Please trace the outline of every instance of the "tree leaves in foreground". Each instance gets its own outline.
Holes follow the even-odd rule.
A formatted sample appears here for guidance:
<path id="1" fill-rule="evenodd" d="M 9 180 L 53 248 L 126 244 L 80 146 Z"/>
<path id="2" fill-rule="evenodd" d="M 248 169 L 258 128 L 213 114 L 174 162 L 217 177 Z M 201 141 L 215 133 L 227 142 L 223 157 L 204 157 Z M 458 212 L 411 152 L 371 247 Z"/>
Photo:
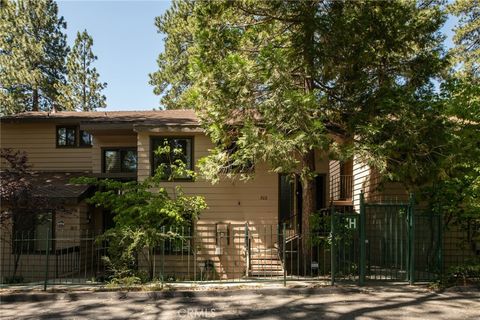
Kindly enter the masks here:
<path id="1" fill-rule="evenodd" d="M 438 165 L 440 173 L 436 178 L 433 185 L 427 189 L 432 209 L 436 212 L 444 214 L 446 223 L 460 225 L 473 242 L 480 237 L 478 226 L 480 222 L 480 72 L 480 3 L 476 0 L 457 0 L 450 4 L 449 8 L 451 13 L 457 16 L 458 22 L 454 29 L 455 33 L 454 38 L 455 47 L 451 49 L 452 63 L 451 70 L 441 88 L 442 96 L 442 102 L 445 107 L 445 113 L 451 125 L 448 135 L 449 139 L 447 145 L 448 149 L 444 158 Z"/>
<path id="2" fill-rule="evenodd" d="M 175 184 L 176 180 L 187 175 L 195 178 L 195 173 L 187 169 L 185 163 L 179 159 L 173 159 L 169 156 L 173 153 L 181 153 L 181 150 L 172 149 L 166 140 L 164 145 L 155 152 L 157 156 L 170 160 L 157 168 L 154 175 L 142 181 L 133 181 L 125 182 L 108 179 L 85 178 L 73 179 L 74 183 L 97 185 L 98 190 L 87 202 L 111 211 L 115 225 L 112 229 L 107 230 L 101 239 L 109 242 L 109 257 L 105 259 L 113 274 L 111 280 L 115 281 L 136 278 L 142 274 L 139 268 L 139 257 L 148 264 L 148 279 L 153 279 L 153 272 L 154 250 L 162 245 L 163 240 L 182 237 L 176 230 L 189 230 L 193 225 L 202 210 L 208 208 L 203 197 L 185 194 L 181 186 Z M 172 183 L 170 188 L 165 187 L 165 181 Z"/>
<path id="3" fill-rule="evenodd" d="M 68 50 L 64 31 L 66 24 L 63 17 L 59 17 L 57 4 L 52 0 L 37 1 L 27 0 L 14 1 L 10 0 L 1 0 L 0 7 L 0 114 L 11 114 L 26 111 L 48 111 L 55 107 L 61 109 L 56 103 L 58 93 L 56 86 L 65 82 L 65 60 Z"/>
<path id="4" fill-rule="evenodd" d="M 158 29 L 166 34 L 164 53 L 158 57 L 159 70 L 151 76 L 151 82 L 169 108 L 195 108 L 207 133 L 217 146 L 203 162 L 203 173 L 215 182 L 222 173 L 233 177 L 238 171 L 231 169 L 247 167 L 251 164 L 266 162 L 274 172 L 300 174 L 303 188 L 303 229 L 308 230 L 308 216 L 314 209 L 314 178 L 317 162 L 342 149 L 348 154 L 355 154 L 386 172 L 396 170 L 394 164 L 408 162 L 407 168 L 399 168 L 403 173 L 420 166 L 417 173 L 408 178 L 412 181 L 424 180 L 435 157 L 428 138 L 437 139 L 432 133 L 440 121 L 431 80 L 445 69 L 445 63 L 440 28 L 446 18 L 438 2 L 431 1 L 198 1 L 176 1 L 170 10 L 156 20 Z M 335 135 L 347 143 L 341 147 L 334 142 Z"/>
<path id="5" fill-rule="evenodd" d="M 107 84 L 99 81 L 99 74 L 93 64 L 97 59 L 92 50 L 93 40 L 85 29 L 82 33 L 78 32 L 75 42 L 67 58 L 67 68 L 68 80 L 66 84 L 62 84 L 58 86 L 60 93 L 59 102 L 65 109 L 83 111 L 93 111 L 98 108 L 102 108 L 106 107 L 106 97 L 102 94 L 102 90 L 105 89 Z"/>
<path id="6" fill-rule="evenodd" d="M 48 221 L 46 213 L 62 209 L 65 213 L 66 211 L 61 200 L 47 197 L 39 194 L 32 182 L 32 174 L 28 160 L 28 156 L 26 152 L 3 147 L 0 152 L 0 158 L 5 165 L 0 172 L 0 200 L 2 204 L 0 214 L 0 240 L 6 248 L 8 247 L 12 248 L 13 259 L 13 274 L 9 281 L 16 282 L 21 282 L 21 275 L 19 279 L 16 274 L 20 265 L 20 259 L 23 254 L 28 254 L 28 249 L 29 242 L 22 239 L 44 239 L 45 235 L 37 233 L 34 225 Z M 21 239 L 23 241 L 15 241 Z"/>
<path id="7" fill-rule="evenodd" d="M 454 56 L 457 63 L 461 64 L 460 71 L 464 73 L 464 75 L 469 75 L 478 78 L 480 77 L 480 0 L 457 0 L 449 5 L 449 11 L 458 18 L 459 22 L 454 30 L 455 33 L 453 39 L 455 46 L 453 49 Z"/>

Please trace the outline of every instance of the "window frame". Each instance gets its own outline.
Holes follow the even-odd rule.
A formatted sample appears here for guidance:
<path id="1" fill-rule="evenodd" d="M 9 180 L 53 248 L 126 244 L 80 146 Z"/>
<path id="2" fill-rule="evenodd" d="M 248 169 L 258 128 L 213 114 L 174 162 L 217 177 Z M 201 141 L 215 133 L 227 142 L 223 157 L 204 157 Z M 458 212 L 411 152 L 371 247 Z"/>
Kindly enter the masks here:
<path id="1" fill-rule="evenodd" d="M 59 148 L 76 148 L 78 145 L 78 126 L 72 125 L 57 125 L 56 128 L 56 147 Z M 63 145 L 59 144 L 59 129 L 63 129 L 62 128 L 68 129 L 72 129 L 75 131 L 74 138 L 74 144 L 72 145 Z"/>
<path id="2" fill-rule="evenodd" d="M 186 169 L 193 171 L 195 170 L 195 154 L 194 150 L 195 142 L 194 136 L 188 135 L 183 136 L 181 135 L 166 136 L 162 135 L 154 135 L 150 137 L 150 176 L 154 176 L 156 168 L 154 165 L 154 148 L 153 150 L 155 140 L 168 139 L 190 139 L 191 143 L 190 158 L 190 167 Z M 177 178 L 173 180 L 175 181 L 190 182 L 194 181 L 193 177 L 187 177 L 185 178 Z M 168 179 L 162 179 L 162 181 L 169 182 L 174 182 L 172 181 L 168 181 Z"/>
<path id="3" fill-rule="evenodd" d="M 81 130 L 79 126 L 80 125 L 59 124 L 61 125 L 56 125 L 55 132 L 56 141 L 55 139 L 56 148 L 91 148 L 93 145 L 93 135 L 89 133 L 85 130 Z M 73 129 L 75 132 L 75 136 L 74 134 L 75 141 L 73 145 L 60 145 L 59 142 L 59 129 L 61 129 L 62 128 L 69 129 Z M 82 144 L 81 141 L 81 132 L 87 132 L 91 137 L 91 143 L 90 145 Z"/>
<path id="4" fill-rule="evenodd" d="M 35 242 L 47 240 L 42 236 L 38 236 L 35 232 L 35 228 L 37 227 L 38 221 L 35 221 L 33 228 L 33 230 L 29 231 L 16 231 L 16 223 L 14 220 L 12 227 L 12 243 L 11 247 L 12 251 L 12 254 L 17 254 L 20 249 L 20 254 L 37 255 L 45 255 L 47 250 L 35 250 Z M 55 238 L 56 234 L 56 211 L 52 209 L 47 211 L 51 214 L 51 222 L 49 240 L 50 241 L 49 254 L 53 254 L 55 252 L 56 248 Z M 17 247 L 15 240 L 15 236 L 18 232 L 22 232 L 22 244 L 24 241 L 28 241 L 27 249 L 24 249 L 21 245 Z M 23 232 L 27 232 L 27 239 L 23 239 Z M 28 232 L 33 234 L 33 238 L 29 238 Z"/>
<path id="5" fill-rule="evenodd" d="M 102 147 L 101 150 L 101 170 L 102 174 L 109 175 L 117 175 L 121 174 L 128 175 L 136 175 L 138 171 L 138 154 L 137 147 Z M 122 171 L 122 165 L 121 152 L 123 151 L 134 151 L 136 155 L 137 162 L 135 171 L 131 172 L 127 171 Z M 119 159 L 120 163 L 119 165 L 120 171 L 118 172 L 107 172 L 106 169 L 106 162 L 105 153 L 108 151 L 116 151 L 120 153 L 120 155 Z"/>
<path id="6" fill-rule="evenodd" d="M 249 165 L 241 166 L 239 165 L 233 166 L 233 164 L 224 170 L 225 175 L 226 174 L 233 174 L 237 175 L 242 174 L 250 174 L 255 173 L 255 164 L 253 160 Z M 227 151 L 227 153 L 229 157 L 235 153 L 238 149 L 236 140 L 234 140 L 228 146 L 223 148 L 226 153 Z M 229 159 L 229 163 L 233 163 L 234 162 Z"/>
<path id="7" fill-rule="evenodd" d="M 89 133 L 85 130 L 80 130 L 82 129 L 78 128 L 78 147 L 81 148 L 91 148 L 93 145 L 93 135 Z M 82 144 L 81 133 L 84 132 L 85 132 L 90 135 L 90 144 Z"/>

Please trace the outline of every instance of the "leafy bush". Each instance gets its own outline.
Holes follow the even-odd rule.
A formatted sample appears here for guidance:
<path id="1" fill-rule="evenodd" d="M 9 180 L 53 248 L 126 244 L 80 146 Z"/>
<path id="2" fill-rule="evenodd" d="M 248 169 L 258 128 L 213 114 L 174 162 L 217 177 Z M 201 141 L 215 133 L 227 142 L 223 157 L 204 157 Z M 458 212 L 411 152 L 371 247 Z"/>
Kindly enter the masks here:
<path id="1" fill-rule="evenodd" d="M 96 240 L 108 243 L 108 255 L 103 259 L 109 272 L 108 278 L 113 282 L 121 283 L 123 282 L 134 283 L 152 280 L 154 276 L 153 271 L 154 249 L 160 246 L 165 239 L 177 238 L 182 240 L 182 236 L 170 230 L 190 228 L 202 210 L 206 209 L 207 205 L 203 197 L 186 195 L 180 186 L 174 184 L 169 190 L 163 185 L 165 181 L 174 182 L 178 178 L 187 177 L 195 178 L 195 173 L 187 169 L 185 164 L 178 155 L 183 151 L 176 149 L 172 149 L 166 139 L 164 145 L 158 148 L 156 155 L 168 160 L 168 164 L 162 163 L 156 170 L 154 175 L 140 182 L 134 181 L 124 182 L 108 179 L 85 178 L 73 179 L 73 183 L 92 184 L 97 186 L 97 191 L 87 202 L 110 210 L 114 216 L 115 225 Z M 139 267 L 139 262 L 142 257 L 148 266 L 148 274 L 142 273 Z"/>
<path id="2" fill-rule="evenodd" d="M 449 268 L 446 278 L 447 284 L 454 285 L 460 284 L 467 285 L 470 281 L 475 283 L 480 284 L 480 259 L 477 259 L 468 261 L 460 265 L 454 266 Z"/>

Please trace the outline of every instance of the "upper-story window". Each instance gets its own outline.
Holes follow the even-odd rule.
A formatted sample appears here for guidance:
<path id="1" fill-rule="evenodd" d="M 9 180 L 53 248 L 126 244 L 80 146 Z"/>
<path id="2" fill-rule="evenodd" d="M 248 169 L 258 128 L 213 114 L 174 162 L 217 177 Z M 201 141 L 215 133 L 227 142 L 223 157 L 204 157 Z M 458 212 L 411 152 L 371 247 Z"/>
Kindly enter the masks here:
<path id="1" fill-rule="evenodd" d="M 79 142 L 80 146 L 92 146 L 92 138 L 91 134 L 85 131 L 81 130 L 79 130 Z"/>
<path id="2" fill-rule="evenodd" d="M 77 126 L 57 126 L 56 139 L 56 143 L 57 147 L 92 147 L 92 136 L 87 131 L 79 130 Z"/>
<path id="3" fill-rule="evenodd" d="M 57 127 L 57 146 L 62 147 L 75 147 L 76 145 L 76 127 L 69 127 L 63 126 L 65 127 Z"/>
<path id="4" fill-rule="evenodd" d="M 103 173 L 133 173 L 137 171 L 137 152 L 135 148 L 107 148 L 103 150 Z"/>
<path id="5" fill-rule="evenodd" d="M 182 161 L 186 165 L 186 169 L 193 170 L 193 139 L 190 137 L 152 137 L 152 142 L 151 144 L 152 148 L 151 153 L 152 165 L 152 176 L 159 165 L 164 164 L 167 166 L 164 173 L 166 180 L 170 174 L 169 165 L 174 162 L 178 160 Z M 167 143 L 170 147 L 170 153 L 168 154 L 158 155 L 154 152 L 160 147 L 164 147 Z M 192 178 L 189 176 L 184 176 L 182 177 L 178 177 L 176 178 L 188 180 Z M 181 152 L 174 152 L 174 150 L 181 150 Z"/>

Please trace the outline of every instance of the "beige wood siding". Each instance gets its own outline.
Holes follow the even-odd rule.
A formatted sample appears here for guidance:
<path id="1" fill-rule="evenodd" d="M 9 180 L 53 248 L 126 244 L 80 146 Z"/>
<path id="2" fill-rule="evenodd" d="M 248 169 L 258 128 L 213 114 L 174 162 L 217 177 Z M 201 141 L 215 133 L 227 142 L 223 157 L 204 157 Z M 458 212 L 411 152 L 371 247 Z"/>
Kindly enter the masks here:
<path id="1" fill-rule="evenodd" d="M 204 196 L 209 208 L 201 215 L 200 220 L 212 222 L 216 221 L 241 222 L 248 221 L 255 224 L 276 224 L 278 219 L 278 175 L 269 171 L 266 164 L 260 164 L 256 166 L 254 178 L 247 182 L 239 181 L 223 180 L 214 185 L 202 178 L 198 178 L 196 182 L 188 182 L 176 183 L 183 187 L 185 192 L 189 194 L 196 194 Z M 209 151 L 213 146 L 209 138 L 200 133 L 170 134 L 155 134 L 148 132 L 139 132 L 137 149 L 138 153 L 138 177 L 141 181 L 151 174 L 150 159 L 150 137 L 155 135 L 160 136 L 193 136 L 194 154 L 194 164 L 201 158 L 208 155 Z M 318 156 L 317 171 L 328 174 L 328 161 L 326 157 L 320 157 Z M 173 185 L 165 182 L 165 188 Z"/>
<path id="2" fill-rule="evenodd" d="M 269 173 L 265 165 L 257 165 L 254 179 L 248 182 L 236 181 L 222 181 L 214 185 L 200 177 L 194 182 L 187 182 L 175 183 L 182 186 L 187 194 L 194 194 L 204 196 L 208 205 L 208 209 L 201 215 L 200 219 L 206 221 L 227 221 L 238 222 L 251 221 L 252 223 L 273 224 L 277 223 L 278 213 L 278 178 L 277 174 Z M 137 149 L 139 158 L 138 179 L 142 180 L 149 176 L 151 171 L 150 162 L 150 136 L 153 134 L 146 132 L 140 132 L 138 135 L 138 145 Z M 194 163 L 208 154 L 208 150 L 213 147 L 211 141 L 204 134 L 195 134 L 193 143 L 194 147 L 193 158 Z M 174 184 L 166 182 L 165 187 L 170 187 Z M 192 134 L 182 134 L 185 136 L 192 136 Z M 176 136 L 182 135 L 180 134 L 169 134 Z M 156 134 L 162 136 L 167 134 Z"/>
<path id="3" fill-rule="evenodd" d="M 379 172 L 365 163 L 359 156 L 355 156 L 353 166 L 353 199 L 355 210 L 360 210 L 360 194 L 362 190 L 365 192 L 365 200 L 368 202 L 375 202 L 395 200 L 396 201 L 408 201 L 408 193 L 405 187 L 401 183 L 395 182 L 382 182 L 382 177 Z"/>
<path id="4" fill-rule="evenodd" d="M 27 151 L 30 165 L 32 165 L 32 170 L 41 171 L 54 171 L 75 172 L 92 171 L 92 148 L 56 148 L 56 123 L 1 123 L 1 131 L 0 144 L 2 148 L 9 148 Z M 2 163 L 2 167 L 6 164 Z"/>

